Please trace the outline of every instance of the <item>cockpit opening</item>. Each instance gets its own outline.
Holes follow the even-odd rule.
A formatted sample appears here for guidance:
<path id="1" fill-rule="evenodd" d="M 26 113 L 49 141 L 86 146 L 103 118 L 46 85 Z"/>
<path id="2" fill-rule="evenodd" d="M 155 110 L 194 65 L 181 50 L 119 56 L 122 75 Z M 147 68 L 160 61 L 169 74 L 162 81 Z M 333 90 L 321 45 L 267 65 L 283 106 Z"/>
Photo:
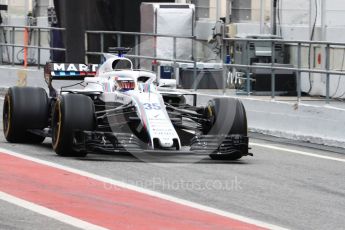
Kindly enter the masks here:
<path id="1" fill-rule="evenodd" d="M 112 64 L 112 69 L 115 70 L 128 70 L 132 69 L 132 64 L 129 60 L 123 59 L 119 59 L 115 60 Z"/>

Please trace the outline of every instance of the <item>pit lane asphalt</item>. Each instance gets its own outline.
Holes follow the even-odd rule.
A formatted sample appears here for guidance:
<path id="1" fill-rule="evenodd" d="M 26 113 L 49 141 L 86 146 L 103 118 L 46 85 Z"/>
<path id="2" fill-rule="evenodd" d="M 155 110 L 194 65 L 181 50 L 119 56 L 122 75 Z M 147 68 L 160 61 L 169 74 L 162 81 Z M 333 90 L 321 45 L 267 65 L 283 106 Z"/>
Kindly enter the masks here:
<path id="1" fill-rule="evenodd" d="M 264 147 L 252 146 L 253 157 L 246 157 L 236 162 L 218 162 L 206 159 L 194 164 L 166 162 L 158 163 L 149 163 L 141 161 L 129 155 L 101 155 L 91 154 L 84 158 L 64 158 L 55 155 L 51 148 L 49 138 L 41 145 L 13 144 L 5 142 L 1 125 L 0 136 L 0 147 L 33 157 L 71 167 L 173 196 L 255 219 L 293 229 L 342 229 L 345 225 L 345 163 L 341 162 L 269 149 Z M 12 205 L 0 202 L 0 230 L 10 226 L 14 229 L 36 229 L 41 226 L 42 220 L 46 220 L 43 229 L 65 229 L 66 225 Z M 292 142 L 252 134 L 251 142 L 270 145 L 343 159 L 345 159 L 344 150 L 300 143 L 296 145 Z M 25 218 L 25 225 L 17 224 Z M 2 100 L 0 100 L 0 111 L 2 116 Z"/>
<path id="2" fill-rule="evenodd" d="M 40 215 L 28 210 L 6 202 L 4 201 L 0 201 L 0 229 L 13 230 L 23 230 L 23 229 L 27 230 L 48 229 L 70 230 L 77 229 L 67 224 L 62 223 L 58 221 L 45 216 Z"/>

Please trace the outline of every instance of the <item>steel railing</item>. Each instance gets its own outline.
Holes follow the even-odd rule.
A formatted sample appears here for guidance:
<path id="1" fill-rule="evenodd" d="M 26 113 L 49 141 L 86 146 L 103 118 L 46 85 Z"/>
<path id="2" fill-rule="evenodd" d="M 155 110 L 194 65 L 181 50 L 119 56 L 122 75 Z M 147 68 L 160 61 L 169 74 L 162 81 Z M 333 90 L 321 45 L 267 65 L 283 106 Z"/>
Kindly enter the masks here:
<path id="1" fill-rule="evenodd" d="M 4 48 L 11 47 L 11 57 L 8 57 L 8 61 L 13 67 L 15 64 L 15 48 L 32 49 L 37 49 L 37 67 L 40 68 L 41 66 L 41 50 L 61 51 L 66 53 L 66 48 L 58 48 L 47 46 L 42 46 L 41 41 L 41 36 L 43 32 L 61 31 L 65 31 L 65 28 L 51 27 L 26 26 L 6 25 L 1 25 L 0 28 L 2 38 L 0 43 L 0 47 L 6 47 Z M 16 43 L 17 36 L 16 35 L 17 32 L 23 32 L 22 38 L 24 36 L 25 30 L 30 31 L 30 33 L 37 33 L 37 45 L 32 45 L 24 44 L 24 40 L 21 44 Z M 7 41 L 7 32 L 10 32 L 10 42 Z M 3 55 L 2 48 L 1 50 L 1 55 Z M 3 58 L 0 59 L 3 61 Z"/>
<path id="2" fill-rule="evenodd" d="M 334 42 L 320 41 L 293 40 L 271 39 L 255 39 L 251 38 L 247 39 L 243 38 L 223 38 L 223 46 L 230 46 L 236 42 L 244 42 L 246 43 L 245 47 L 249 47 L 249 42 L 271 42 L 271 47 L 272 55 L 271 59 L 275 61 L 276 53 L 275 46 L 277 43 L 284 44 L 297 47 L 297 56 L 296 58 L 297 62 L 293 68 L 288 67 L 284 67 L 278 66 L 280 64 L 273 61 L 269 66 L 262 64 L 258 63 L 246 65 L 234 63 L 230 64 L 223 64 L 224 67 L 237 68 L 246 69 L 247 71 L 246 75 L 247 81 L 247 92 L 249 96 L 250 92 L 250 76 L 249 72 L 254 69 L 267 69 L 271 70 L 271 97 L 274 99 L 276 95 L 275 90 L 275 72 L 278 70 L 282 70 L 295 71 L 297 78 L 297 85 L 296 89 L 297 93 L 297 100 L 300 101 L 302 93 L 301 84 L 301 73 L 317 73 L 326 75 L 326 95 L 325 99 L 328 104 L 330 100 L 330 76 L 333 75 L 345 76 L 345 71 L 333 70 L 330 67 L 330 54 L 332 48 L 340 48 L 345 49 L 345 43 Z M 309 49 L 315 45 L 324 46 L 325 58 L 324 67 L 320 69 L 313 68 L 310 66 L 307 68 L 302 67 L 302 47 L 306 47 Z M 308 54 L 309 60 L 311 58 Z"/>
<path id="3" fill-rule="evenodd" d="M 331 75 L 337 75 L 341 76 L 345 75 L 344 71 L 335 70 L 330 68 L 330 52 L 332 48 L 345 48 L 345 43 L 320 41 L 293 40 L 271 39 L 255 39 L 233 38 L 223 38 L 222 41 L 223 41 L 221 54 L 222 54 L 221 60 L 225 60 L 226 51 L 224 47 L 231 47 L 234 42 L 247 42 L 246 46 L 247 48 L 250 42 L 271 42 L 272 58 L 270 59 L 275 60 L 276 52 L 275 47 L 276 43 L 290 45 L 290 47 L 296 46 L 297 50 L 297 62 L 293 66 L 295 67 L 283 67 L 279 66 L 279 63 L 272 62 L 269 66 L 265 65 L 260 65 L 260 63 L 246 65 L 235 63 L 228 64 L 222 63 L 224 72 L 223 77 L 223 83 L 227 81 L 227 72 L 229 72 L 229 68 L 237 68 L 246 69 L 248 73 L 254 69 L 266 69 L 271 70 L 271 97 L 274 99 L 276 95 L 275 88 L 275 72 L 278 70 L 284 70 L 296 72 L 297 84 L 296 88 L 297 96 L 297 100 L 300 101 L 302 96 L 301 79 L 301 73 L 311 73 L 326 74 L 326 102 L 329 103 L 330 97 L 330 79 Z M 127 55 L 127 57 L 138 59 L 144 59 L 164 61 L 171 61 L 175 63 L 181 62 L 188 63 L 193 63 L 194 73 L 194 79 L 196 78 L 197 68 L 197 64 L 195 56 L 195 44 L 197 40 L 196 37 L 175 36 L 163 34 L 144 33 L 115 31 L 86 31 L 85 41 L 85 45 L 87 48 L 88 40 L 88 35 L 92 34 L 96 34 L 100 36 L 100 46 L 98 52 L 91 52 L 86 48 L 85 56 L 92 55 L 102 55 L 104 52 L 104 35 L 112 35 L 116 36 L 116 45 L 121 47 L 122 41 L 122 36 L 127 35 L 134 36 L 135 40 L 134 45 L 134 54 Z M 156 38 L 161 37 L 173 38 L 173 58 L 167 58 L 157 57 L 157 53 L 153 46 L 154 51 L 153 56 L 148 56 L 140 55 L 140 38 L 144 36 Z M 302 47 L 310 48 L 317 45 L 320 46 L 325 46 L 325 64 L 324 68 L 317 69 L 310 66 L 307 68 L 302 66 Z M 190 60 L 182 60 L 176 58 L 176 40 L 183 38 L 192 40 L 192 56 Z M 250 96 L 250 75 L 247 73 L 247 92 Z M 226 84 L 223 84 L 224 93 L 226 88 Z"/>
<path id="4" fill-rule="evenodd" d="M 275 89 L 276 82 L 275 81 L 276 71 L 281 70 L 292 71 L 296 73 L 297 84 L 296 88 L 297 94 L 297 100 L 300 101 L 302 96 L 301 77 L 301 73 L 316 73 L 326 75 L 326 94 L 325 99 L 328 104 L 330 100 L 330 85 L 331 75 L 336 75 L 341 76 L 345 75 L 345 71 L 341 70 L 331 69 L 331 49 L 345 49 L 345 43 L 320 41 L 292 40 L 273 39 L 233 38 L 223 38 L 222 41 L 221 61 L 226 59 L 226 53 L 229 53 L 229 47 L 233 47 L 236 42 L 245 42 L 248 48 L 250 42 L 271 42 L 271 59 L 274 60 L 277 54 L 275 47 L 276 43 L 288 45 L 297 49 L 296 60 L 292 67 L 283 67 L 273 61 L 268 65 L 258 63 L 252 64 L 230 63 L 222 63 L 223 69 L 223 83 L 227 81 L 227 74 L 233 69 L 245 69 L 247 82 L 246 91 L 250 96 L 250 72 L 255 69 L 266 69 L 271 71 L 271 97 L 275 98 L 276 94 Z M 196 46 L 197 39 L 193 36 L 176 36 L 165 34 L 144 33 L 134 32 L 112 31 L 85 31 L 85 61 L 87 64 L 89 56 L 97 55 L 99 56 L 105 53 L 105 35 L 115 36 L 116 43 L 115 46 L 121 47 L 124 41 L 123 36 L 132 36 L 134 39 L 134 54 L 127 54 L 127 57 L 135 59 L 135 66 L 140 65 L 139 60 L 169 61 L 174 63 L 174 67 L 178 63 L 193 63 L 193 76 L 195 80 L 197 73 Z M 11 31 L 10 42 L 0 41 L 0 47 L 9 47 L 12 49 L 11 64 L 15 66 L 15 48 L 37 49 L 37 65 L 40 69 L 41 55 L 41 50 L 49 50 L 66 52 L 66 48 L 57 48 L 46 46 L 42 46 L 41 41 L 41 32 L 50 32 L 54 30 L 65 31 L 65 28 L 28 26 L 6 26 L 2 25 L 0 30 Z M 314 46 L 320 46 L 324 51 L 324 61 L 320 68 L 315 68 L 310 66 L 306 67 L 302 66 L 302 48 L 306 48 L 310 49 Z M 16 32 L 26 30 L 36 31 L 38 34 L 37 45 L 16 44 Z M 156 41 L 159 38 L 172 38 L 172 58 L 157 56 Z M 181 59 L 177 58 L 177 45 L 179 39 L 189 39 L 192 43 L 191 54 L 190 59 Z M 141 55 L 140 47 L 141 39 L 149 37 L 153 40 L 153 56 Z M 93 35 L 99 36 L 99 49 L 95 51 L 90 51 L 88 46 L 89 36 Z M 226 84 L 223 84 L 223 90 L 226 91 Z M 309 55 L 307 58 L 312 59 Z"/>

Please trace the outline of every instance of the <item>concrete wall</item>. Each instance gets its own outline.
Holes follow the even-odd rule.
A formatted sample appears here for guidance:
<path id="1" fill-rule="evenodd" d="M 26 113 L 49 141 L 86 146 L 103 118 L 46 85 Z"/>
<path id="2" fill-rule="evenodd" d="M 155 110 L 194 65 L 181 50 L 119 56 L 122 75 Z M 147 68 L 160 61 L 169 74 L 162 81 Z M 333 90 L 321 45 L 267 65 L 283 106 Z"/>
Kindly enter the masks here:
<path id="1" fill-rule="evenodd" d="M 37 0 L 38 9 L 37 10 L 37 15 L 40 16 L 47 16 L 47 8 L 48 8 L 50 4 L 50 0 Z"/>
<path id="2" fill-rule="evenodd" d="M 261 4 L 261 0 L 252 0 L 251 5 L 252 3 L 252 21 L 255 22 L 260 22 L 261 14 L 261 10 L 260 8 Z M 271 0 L 263 0 L 264 10 L 264 18 L 266 23 L 271 21 Z"/>

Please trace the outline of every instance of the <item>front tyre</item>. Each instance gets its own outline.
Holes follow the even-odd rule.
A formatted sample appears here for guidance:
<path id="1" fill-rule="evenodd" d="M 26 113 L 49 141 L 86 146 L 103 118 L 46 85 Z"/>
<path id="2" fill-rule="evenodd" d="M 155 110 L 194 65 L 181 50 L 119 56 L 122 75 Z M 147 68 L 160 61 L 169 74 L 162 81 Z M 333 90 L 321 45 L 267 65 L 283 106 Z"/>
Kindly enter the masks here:
<path id="1" fill-rule="evenodd" d="M 52 142 L 53 148 L 57 155 L 64 156 L 76 156 L 81 157 L 86 156 L 87 153 L 84 151 L 77 151 L 74 149 L 75 137 L 75 131 L 93 131 L 95 122 L 94 116 L 95 112 L 94 104 L 91 98 L 87 96 L 83 95 L 75 94 L 67 94 L 61 96 L 56 102 L 52 112 Z"/>
<path id="2" fill-rule="evenodd" d="M 228 136 L 237 135 L 247 137 L 248 133 L 246 112 L 244 107 L 242 103 L 237 99 L 229 98 L 215 98 L 209 101 L 206 111 L 208 117 L 211 118 L 212 122 L 204 127 L 204 133 L 208 135 L 223 136 L 230 135 Z M 248 146 L 241 146 L 233 149 L 233 152 L 229 154 L 215 153 L 210 154 L 210 158 L 216 160 L 238 160 L 243 156 L 248 154 Z"/>

